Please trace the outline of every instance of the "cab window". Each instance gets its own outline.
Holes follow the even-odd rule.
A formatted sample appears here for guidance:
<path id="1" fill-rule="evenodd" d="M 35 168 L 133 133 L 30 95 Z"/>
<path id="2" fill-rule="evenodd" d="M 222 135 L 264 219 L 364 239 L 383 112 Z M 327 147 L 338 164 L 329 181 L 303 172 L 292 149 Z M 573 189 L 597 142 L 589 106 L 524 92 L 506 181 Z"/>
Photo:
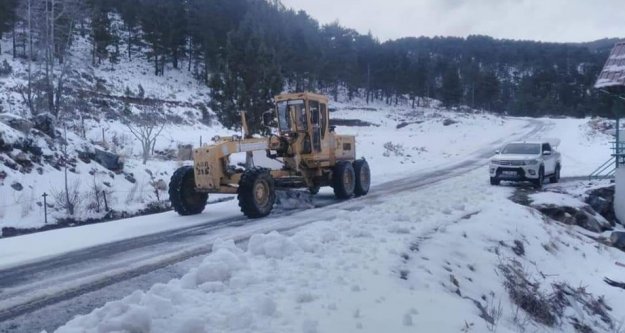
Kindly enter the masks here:
<path id="1" fill-rule="evenodd" d="M 305 100 L 290 100 L 288 101 L 282 101 L 277 104 L 277 108 L 279 128 L 282 131 L 291 131 L 296 129 L 290 128 L 291 124 L 290 116 L 294 114 L 296 126 L 300 129 L 306 130 L 307 126 L 305 104 Z"/>
<path id="2" fill-rule="evenodd" d="M 322 140 L 325 136 L 325 134 L 327 130 L 328 118 L 327 112 L 327 108 L 326 104 L 322 103 L 320 105 L 320 116 L 321 128 L 321 132 Z"/>

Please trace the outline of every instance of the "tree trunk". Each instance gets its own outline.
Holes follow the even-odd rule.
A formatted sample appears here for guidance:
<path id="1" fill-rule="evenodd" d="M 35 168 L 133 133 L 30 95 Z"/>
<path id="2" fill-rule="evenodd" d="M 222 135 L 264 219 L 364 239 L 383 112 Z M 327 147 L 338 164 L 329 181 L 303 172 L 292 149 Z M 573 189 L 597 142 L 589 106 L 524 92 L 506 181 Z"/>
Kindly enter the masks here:
<path id="1" fill-rule="evenodd" d="M 204 63 L 205 68 L 204 69 L 204 78 L 205 84 L 209 84 L 209 61 L 208 56 L 205 56 Z"/>
<path id="2" fill-rule="evenodd" d="M 150 154 L 150 147 L 151 149 L 150 142 L 143 141 L 143 164 L 145 165 L 147 162 L 149 158 Z"/>
<path id="3" fill-rule="evenodd" d="M 13 59 L 17 58 L 16 57 L 16 25 L 15 22 L 13 26 L 12 37 L 12 46 L 13 50 L 12 51 L 13 55 Z M 1 54 L 1 49 L 0 52 Z"/>
<path id="4" fill-rule="evenodd" d="M 127 42 L 128 46 L 128 57 L 129 61 L 132 61 L 132 56 L 131 52 L 132 48 L 132 30 L 129 26 L 128 29 L 128 38 Z"/>

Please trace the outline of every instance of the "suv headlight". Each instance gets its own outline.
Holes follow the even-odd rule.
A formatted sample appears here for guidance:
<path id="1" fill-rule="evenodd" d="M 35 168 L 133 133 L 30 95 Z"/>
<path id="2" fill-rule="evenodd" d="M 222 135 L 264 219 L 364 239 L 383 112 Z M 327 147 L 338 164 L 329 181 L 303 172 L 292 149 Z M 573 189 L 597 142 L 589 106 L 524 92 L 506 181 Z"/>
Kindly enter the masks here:
<path id="1" fill-rule="evenodd" d="M 529 160 L 525 162 L 529 165 L 535 165 L 539 164 L 540 161 L 537 159 L 532 159 L 534 160 Z"/>
<path id="2" fill-rule="evenodd" d="M 491 164 L 498 165 L 500 164 L 498 160 L 491 160 Z"/>

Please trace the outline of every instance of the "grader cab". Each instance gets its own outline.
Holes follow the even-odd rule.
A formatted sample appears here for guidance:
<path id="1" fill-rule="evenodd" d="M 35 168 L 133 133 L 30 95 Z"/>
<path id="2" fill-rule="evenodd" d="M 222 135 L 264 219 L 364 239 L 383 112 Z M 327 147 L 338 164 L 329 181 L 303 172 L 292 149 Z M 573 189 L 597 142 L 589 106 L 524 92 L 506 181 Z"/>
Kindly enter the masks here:
<path id="1" fill-rule="evenodd" d="M 284 189 L 305 188 L 313 194 L 317 193 L 322 186 L 333 186 L 335 196 L 339 199 L 347 199 L 353 196 L 362 196 L 368 193 L 370 185 L 370 169 L 365 159 L 356 159 L 355 136 L 337 135 L 330 123 L 327 97 L 311 93 L 295 93 L 275 96 L 276 108 L 263 114 L 263 124 L 277 131 L 268 137 L 253 137 L 248 133 L 245 112 L 242 116 L 243 137 L 238 136 L 215 138 L 212 145 L 207 144 L 194 150 L 194 166 L 182 166 L 173 174 L 169 187 L 170 200 L 174 210 L 182 215 L 198 214 L 203 211 L 210 193 L 224 193 L 237 194 L 240 209 L 248 218 L 259 218 L 269 215 L 276 200 L 276 190 Z M 281 163 L 282 167 L 274 170 L 254 165 L 253 152 L 264 151 L 267 157 Z M 246 162 L 243 168 L 231 165 L 230 156 L 238 153 L 246 153 Z"/>

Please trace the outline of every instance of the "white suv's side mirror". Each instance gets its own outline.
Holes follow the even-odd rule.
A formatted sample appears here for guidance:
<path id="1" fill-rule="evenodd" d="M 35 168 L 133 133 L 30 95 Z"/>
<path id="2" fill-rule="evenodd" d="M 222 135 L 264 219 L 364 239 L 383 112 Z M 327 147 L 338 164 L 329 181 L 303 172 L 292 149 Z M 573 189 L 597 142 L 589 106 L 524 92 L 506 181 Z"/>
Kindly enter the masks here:
<path id="1" fill-rule="evenodd" d="M 500 154 L 500 150 L 496 150 L 495 153 L 495 154 L 499 155 L 497 154 Z"/>
<path id="2" fill-rule="evenodd" d="M 552 152 L 548 150 L 547 150 L 543 152 L 544 153 L 542 154 L 547 156 L 552 154 Z"/>

